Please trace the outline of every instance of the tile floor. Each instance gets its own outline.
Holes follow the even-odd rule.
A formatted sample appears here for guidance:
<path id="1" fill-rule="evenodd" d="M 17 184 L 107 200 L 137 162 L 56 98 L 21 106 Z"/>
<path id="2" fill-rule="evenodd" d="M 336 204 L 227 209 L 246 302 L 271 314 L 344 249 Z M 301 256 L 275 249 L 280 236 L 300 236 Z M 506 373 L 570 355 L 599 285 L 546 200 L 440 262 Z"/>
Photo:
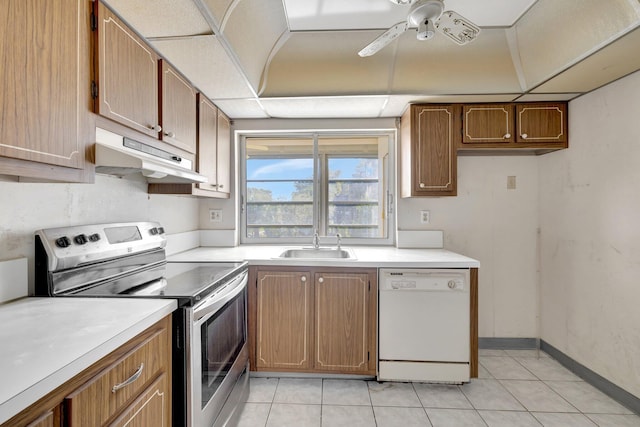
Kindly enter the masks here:
<path id="1" fill-rule="evenodd" d="M 239 427 L 342 427 L 412 427 L 416 426 L 453 427 L 479 426 L 488 427 L 527 427 L 531 426 L 562 427 L 623 427 L 640 426 L 640 417 L 580 379 L 544 353 L 531 350 L 480 350 L 480 377 L 463 386 L 354 380 L 306 378 L 251 378 L 249 399 L 241 415 Z"/>

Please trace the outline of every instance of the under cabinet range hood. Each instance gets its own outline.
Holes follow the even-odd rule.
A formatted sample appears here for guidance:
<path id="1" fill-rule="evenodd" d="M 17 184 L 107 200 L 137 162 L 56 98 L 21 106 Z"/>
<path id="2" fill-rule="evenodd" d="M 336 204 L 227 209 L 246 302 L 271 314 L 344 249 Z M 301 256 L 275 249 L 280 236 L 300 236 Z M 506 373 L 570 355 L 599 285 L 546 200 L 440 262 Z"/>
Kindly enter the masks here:
<path id="1" fill-rule="evenodd" d="M 119 176 L 124 176 L 140 172 L 149 182 L 158 183 L 207 183 L 207 177 L 192 171 L 192 162 L 177 155 L 142 143 L 100 128 L 96 128 L 95 161 L 97 173 Z"/>

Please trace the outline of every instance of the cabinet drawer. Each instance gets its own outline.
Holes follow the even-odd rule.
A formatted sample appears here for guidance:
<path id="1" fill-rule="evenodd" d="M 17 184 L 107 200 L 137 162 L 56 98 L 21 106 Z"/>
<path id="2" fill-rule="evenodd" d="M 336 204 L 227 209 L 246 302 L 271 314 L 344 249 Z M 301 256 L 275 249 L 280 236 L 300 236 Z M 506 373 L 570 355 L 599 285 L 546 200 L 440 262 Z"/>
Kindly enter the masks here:
<path id="1" fill-rule="evenodd" d="M 170 368 L 170 354 L 168 350 L 170 343 L 170 337 L 167 329 L 161 329 L 142 342 L 130 352 L 103 371 L 81 388 L 65 399 L 71 427 L 88 426 L 100 426 L 130 404 L 157 377 Z"/>
<path id="2" fill-rule="evenodd" d="M 161 427 L 167 427 L 171 425 L 170 415 L 171 397 L 168 392 L 167 374 L 162 374 L 159 378 L 144 391 L 114 422 L 109 424 L 109 427 L 144 427 L 148 426 Z"/>

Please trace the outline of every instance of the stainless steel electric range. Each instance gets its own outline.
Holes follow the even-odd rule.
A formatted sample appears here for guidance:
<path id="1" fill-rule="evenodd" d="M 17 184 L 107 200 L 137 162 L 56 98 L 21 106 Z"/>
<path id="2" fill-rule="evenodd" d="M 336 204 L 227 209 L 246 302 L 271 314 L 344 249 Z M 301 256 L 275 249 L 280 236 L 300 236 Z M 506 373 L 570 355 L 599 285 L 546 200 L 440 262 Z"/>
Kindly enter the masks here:
<path id="1" fill-rule="evenodd" d="M 200 427 L 231 425 L 237 417 L 248 394 L 247 291 L 247 262 L 167 263 L 165 251 L 166 241 L 164 228 L 156 222 L 133 222 L 129 223 L 99 224 L 37 230 L 35 234 L 35 295 L 58 297 L 114 297 L 171 298 L 177 300 L 179 308 L 173 314 L 173 426 Z"/>

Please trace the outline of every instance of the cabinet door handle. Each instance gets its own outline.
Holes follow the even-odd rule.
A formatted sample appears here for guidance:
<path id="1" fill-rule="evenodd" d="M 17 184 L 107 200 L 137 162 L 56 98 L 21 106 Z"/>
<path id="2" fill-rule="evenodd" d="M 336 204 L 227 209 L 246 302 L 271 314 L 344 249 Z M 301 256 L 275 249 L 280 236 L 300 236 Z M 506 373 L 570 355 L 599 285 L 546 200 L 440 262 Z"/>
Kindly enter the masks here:
<path id="1" fill-rule="evenodd" d="M 164 132 L 164 135 L 169 137 L 171 138 L 175 138 L 175 133 L 173 132 Z"/>
<path id="2" fill-rule="evenodd" d="M 319 283 L 323 283 L 324 281 L 323 277 L 320 277 L 318 280 Z"/>
<path id="3" fill-rule="evenodd" d="M 162 127 L 159 125 L 150 125 L 149 128 L 151 130 L 153 130 L 157 132 L 161 132 L 162 131 Z"/>
<path id="4" fill-rule="evenodd" d="M 123 388 L 136 381 L 141 375 L 144 367 L 144 363 L 140 363 L 142 364 L 140 366 L 132 376 L 123 382 L 115 385 L 112 388 L 112 393 L 116 393 L 119 390 Z"/>
<path id="5" fill-rule="evenodd" d="M 218 187 L 218 188 L 222 188 L 225 186 L 223 184 L 219 184 Z"/>
<path id="6" fill-rule="evenodd" d="M 510 133 L 506 133 L 503 138 L 506 139 L 507 139 L 511 138 L 511 134 Z"/>
<path id="7" fill-rule="evenodd" d="M 527 139 L 528 135 L 528 134 L 525 133 L 520 136 L 524 139 Z"/>
<path id="8" fill-rule="evenodd" d="M 427 186 L 423 183 L 420 183 L 419 186 L 420 188 L 424 188 Z"/>
<path id="9" fill-rule="evenodd" d="M 306 276 L 302 276 L 301 278 L 301 282 L 305 283 L 307 280 Z"/>

